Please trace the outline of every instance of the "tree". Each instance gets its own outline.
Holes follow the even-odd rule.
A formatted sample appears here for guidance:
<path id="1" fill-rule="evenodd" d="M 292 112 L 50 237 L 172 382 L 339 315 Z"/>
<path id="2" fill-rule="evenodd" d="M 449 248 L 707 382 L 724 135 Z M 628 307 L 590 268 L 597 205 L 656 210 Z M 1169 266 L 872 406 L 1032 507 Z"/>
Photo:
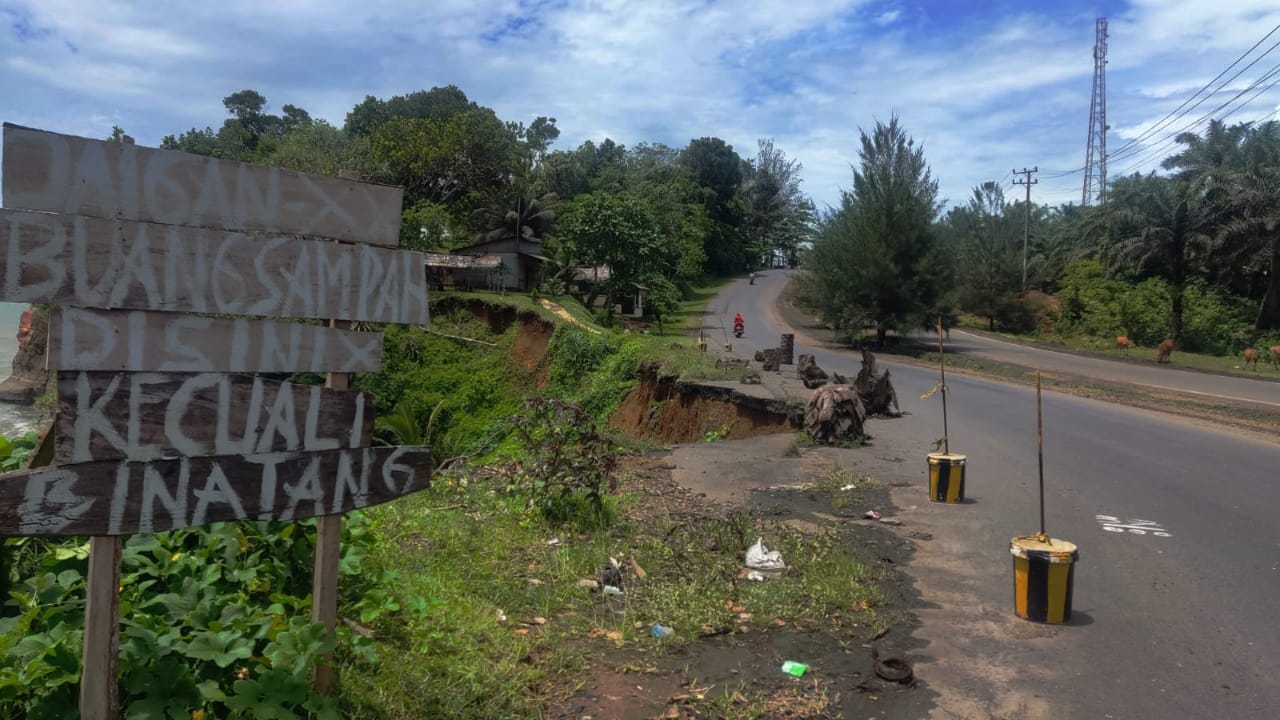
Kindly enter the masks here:
<path id="1" fill-rule="evenodd" d="M 660 239 L 654 220 L 642 203 L 632 197 L 589 194 L 576 199 L 565 214 L 559 228 L 558 238 L 564 251 L 564 260 L 575 266 L 607 266 L 610 270 L 609 276 L 597 289 L 606 296 L 608 308 L 612 308 L 623 294 L 631 292 L 636 284 L 644 284 L 653 277 L 662 275 Z M 596 291 L 586 301 L 589 307 L 594 303 Z"/>
<path id="2" fill-rule="evenodd" d="M 466 112 L 480 109 L 479 105 L 469 100 L 463 91 L 454 85 L 415 91 L 403 96 L 395 96 L 385 101 L 369 95 L 347 115 L 344 129 L 354 135 L 372 135 L 381 125 L 394 118 L 421 119 L 445 122 L 454 116 Z"/>
<path id="3" fill-rule="evenodd" d="M 517 183 L 495 203 L 476 211 L 480 231 L 476 238 L 477 242 L 495 241 L 515 238 L 531 240 L 541 240 L 555 233 L 555 208 L 558 198 L 553 194 L 533 195 L 528 183 Z"/>
<path id="4" fill-rule="evenodd" d="M 894 116 L 887 125 L 878 121 L 872 133 L 861 132 L 860 167 L 854 171 L 853 189 L 842 194 L 841 206 L 823 219 L 813 248 L 802 265 L 801 285 L 803 297 L 818 310 L 825 321 L 851 336 L 859 335 L 865 326 L 875 327 L 878 341 L 884 343 L 888 329 L 930 326 L 947 278 L 932 225 L 938 213 L 937 182 L 933 180 L 923 152 Z"/>
<path id="5" fill-rule="evenodd" d="M 994 329 L 999 315 L 1017 293 L 1021 282 L 1021 223 L 1013 220 L 999 183 L 987 182 L 975 188 L 967 205 L 950 211 L 940 229 L 950 240 L 951 255 L 957 264 L 957 300 L 963 308 L 988 319 L 989 328 Z"/>
<path id="6" fill-rule="evenodd" d="M 748 219 L 750 231 L 756 248 L 771 257 L 780 255 L 793 267 L 796 263 L 800 246 L 812 240 L 816 212 L 812 201 L 800 191 L 802 164 L 793 159 L 788 159 L 781 149 L 776 148 L 772 140 L 760 139 L 758 143 L 758 155 L 745 167 L 744 193 L 749 211 Z M 769 259 L 751 258 L 752 268 L 770 264 Z"/>
<path id="7" fill-rule="evenodd" d="M 747 207 L 739 195 L 743 179 L 742 160 L 732 147 L 719 138 L 705 137 L 691 141 L 681 154 L 681 162 L 700 189 L 700 200 L 706 209 L 711 221 L 705 245 L 708 270 L 718 274 L 731 274 L 746 269 L 748 264 L 747 237 L 744 230 Z"/>
<path id="8" fill-rule="evenodd" d="M 379 126 L 372 138 L 372 157 L 386 168 L 385 181 L 405 187 L 408 201 L 428 200 L 443 205 L 461 204 L 471 209 L 492 201 L 495 193 L 506 188 L 517 167 L 519 152 L 516 139 L 505 124 L 488 107 L 457 113 L 445 120 L 426 118 L 394 118 Z"/>
<path id="9" fill-rule="evenodd" d="M 1184 332 L 1184 291 L 1190 278 L 1195 254 L 1206 249 L 1217 232 L 1220 207 L 1213 203 L 1205 184 L 1192 180 L 1162 178 L 1153 175 L 1136 175 L 1114 181 L 1105 219 L 1118 227 L 1117 239 L 1109 249 L 1113 270 L 1120 269 L 1139 275 L 1153 274 L 1168 280 L 1170 295 L 1170 336 L 1176 347 L 1181 345 Z"/>

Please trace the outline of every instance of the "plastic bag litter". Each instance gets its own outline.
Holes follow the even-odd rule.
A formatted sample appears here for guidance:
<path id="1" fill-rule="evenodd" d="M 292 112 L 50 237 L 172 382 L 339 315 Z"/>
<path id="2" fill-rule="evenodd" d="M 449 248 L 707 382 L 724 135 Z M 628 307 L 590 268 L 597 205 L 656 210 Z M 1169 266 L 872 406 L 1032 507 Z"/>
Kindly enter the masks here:
<path id="1" fill-rule="evenodd" d="M 745 559 L 745 564 L 750 568 L 766 570 L 779 570 L 785 568 L 782 557 L 781 552 L 776 550 L 770 551 L 762 545 L 762 538 L 758 537 L 757 541 L 748 549 Z"/>

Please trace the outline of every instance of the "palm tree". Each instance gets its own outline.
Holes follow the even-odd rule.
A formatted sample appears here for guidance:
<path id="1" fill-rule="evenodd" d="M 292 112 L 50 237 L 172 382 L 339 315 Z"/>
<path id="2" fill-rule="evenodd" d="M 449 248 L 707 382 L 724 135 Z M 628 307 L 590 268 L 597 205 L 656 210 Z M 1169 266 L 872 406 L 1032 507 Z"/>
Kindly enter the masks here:
<path id="1" fill-rule="evenodd" d="M 1220 228 L 1221 206 L 1210 196 L 1212 188 L 1206 183 L 1192 180 L 1163 178 L 1153 175 L 1137 175 L 1116 181 L 1110 194 L 1106 218 L 1120 235 L 1110 248 L 1113 269 L 1120 264 L 1137 273 L 1162 275 L 1170 285 L 1170 335 L 1177 347 L 1183 338 L 1183 292 L 1192 272 L 1192 264 L 1198 252 L 1208 247 Z"/>
<path id="2" fill-rule="evenodd" d="M 555 233 L 556 225 L 555 207 L 558 197 L 553 193 L 535 195 L 523 188 L 515 187 L 505 198 L 489 207 L 479 209 L 476 213 L 478 226 L 482 228 L 477 237 L 477 243 L 517 238 L 527 240 L 540 241 Z"/>

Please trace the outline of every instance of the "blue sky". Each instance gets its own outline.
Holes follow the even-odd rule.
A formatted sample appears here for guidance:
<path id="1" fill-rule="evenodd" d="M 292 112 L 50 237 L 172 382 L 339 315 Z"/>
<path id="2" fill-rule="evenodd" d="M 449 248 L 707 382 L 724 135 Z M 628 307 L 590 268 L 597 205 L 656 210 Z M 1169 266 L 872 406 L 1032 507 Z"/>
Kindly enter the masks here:
<path id="1" fill-rule="evenodd" d="M 0 120 L 102 138 L 118 123 L 145 146 L 193 126 L 220 125 L 222 96 L 249 87 L 266 94 L 274 111 L 289 102 L 340 125 L 350 107 L 367 95 L 387 96 L 452 83 L 508 121 L 554 115 L 562 132 L 557 148 L 610 137 L 626 145 L 647 141 L 683 146 L 691 137 L 720 136 L 745 155 L 754 154 L 757 138 L 768 137 L 804 164 L 804 187 L 820 206 L 837 203 L 840 189 L 850 186 L 859 130 L 895 113 L 923 146 L 945 198 L 962 203 L 973 185 L 989 179 L 1007 182 L 1013 166 L 1066 172 L 1083 166 L 1090 94 L 1095 17 L 1109 17 L 1108 111 L 1110 148 L 1119 148 L 1170 112 L 1280 22 L 1280 4 L 1273 0 L 1141 0 L 1130 2 L 1078 2 L 834 0 L 741 1 L 709 0 L 286 0 L 229 0 L 193 3 L 131 0 L 0 0 Z M 1207 103 L 1136 149 L 1155 148 L 1112 159 L 1110 172 L 1156 166 L 1160 141 L 1280 64 L 1280 47 Z M 1040 202 L 1080 201 L 1082 175 L 1045 172 L 1032 197 Z M 1231 121 L 1260 118 L 1280 109 L 1280 84 L 1230 116 Z M 1254 56 L 1280 39 L 1278 32 Z"/>

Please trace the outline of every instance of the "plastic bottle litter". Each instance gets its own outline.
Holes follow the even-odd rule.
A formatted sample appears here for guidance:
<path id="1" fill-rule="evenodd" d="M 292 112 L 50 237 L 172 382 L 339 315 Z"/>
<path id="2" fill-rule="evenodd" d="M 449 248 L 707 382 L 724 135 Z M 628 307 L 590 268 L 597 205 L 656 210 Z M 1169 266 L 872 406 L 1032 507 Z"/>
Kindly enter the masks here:
<path id="1" fill-rule="evenodd" d="M 623 591 L 619 588 L 615 586 L 611 585 L 604 585 L 602 591 L 604 595 L 611 596 L 619 596 L 623 595 Z"/>
<path id="2" fill-rule="evenodd" d="M 674 634 L 674 630 L 670 627 L 665 626 L 655 623 L 651 628 L 651 633 L 654 638 L 661 639 L 665 639 L 670 637 Z"/>
<path id="3" fill-rule="evenodd" d="M 870 519 L 880 519 L 881 515 L 878 511 L 874 510 L 868 510 L 864 515 L 865 518 Z"/>
<path id="4" fill-rule="evenodd" d="M 748 549 L 745 559 L 745 564 L 750 568 L 762 570 L 780 570 L 786 568 L 780 551 L 775 550 L 769 551 L 762 543 L 762 538 L 758 537 L 757 541 Z"/>
<path id="5" fill-rule="evenodd" d="M 755 582 L 763 582 L 765 579 L 764 575 L 758 571 L 751 571 L 747 576 L 747 580 Z"/>
<path id="6" fill-rule="evenodd" d="M 781 666 L 782 671 L 795 677 L 802 677 L 808 669 L 808 665 L 794 661 L 787 660 Z"/>

